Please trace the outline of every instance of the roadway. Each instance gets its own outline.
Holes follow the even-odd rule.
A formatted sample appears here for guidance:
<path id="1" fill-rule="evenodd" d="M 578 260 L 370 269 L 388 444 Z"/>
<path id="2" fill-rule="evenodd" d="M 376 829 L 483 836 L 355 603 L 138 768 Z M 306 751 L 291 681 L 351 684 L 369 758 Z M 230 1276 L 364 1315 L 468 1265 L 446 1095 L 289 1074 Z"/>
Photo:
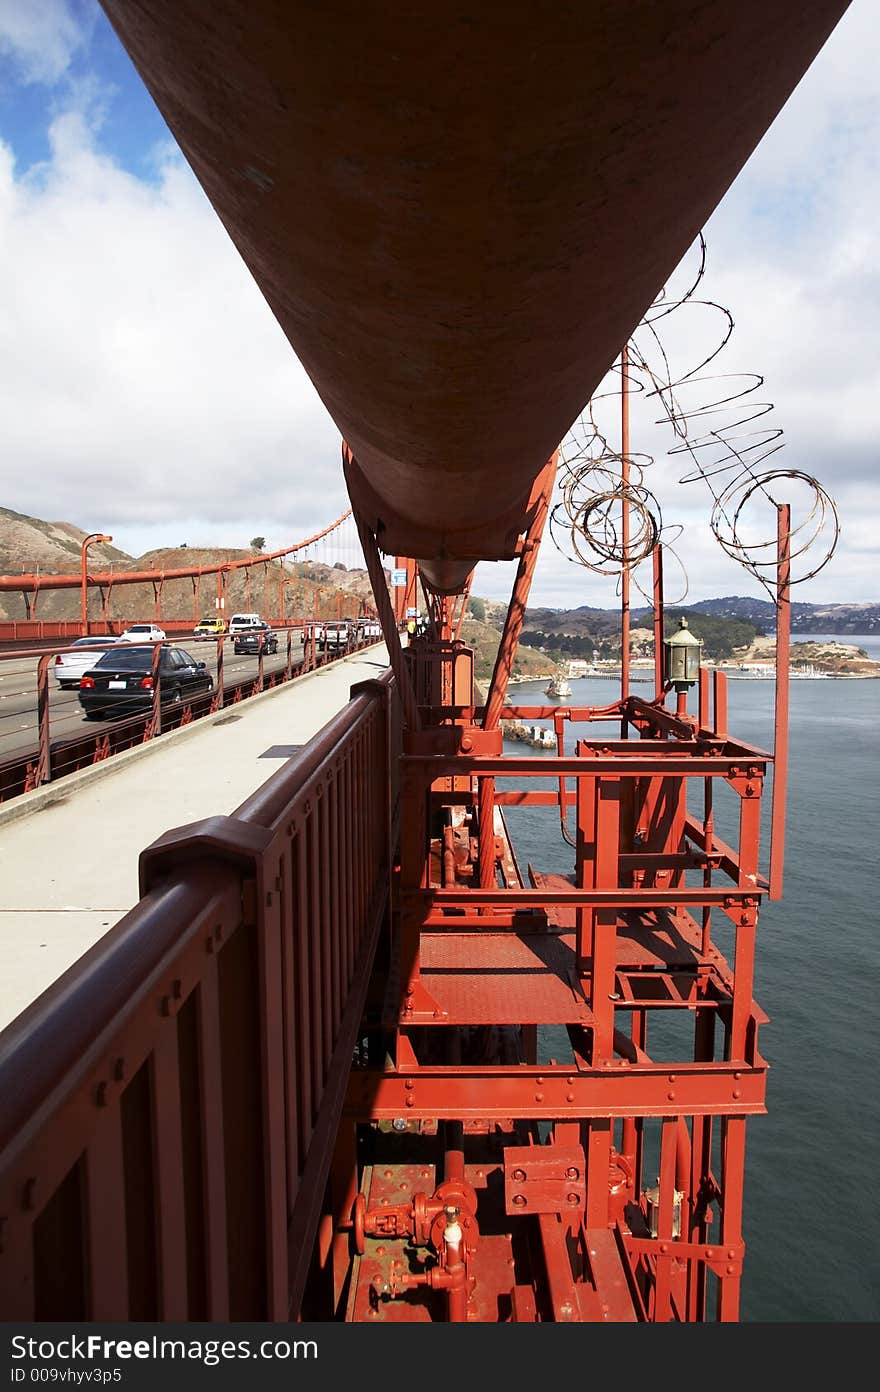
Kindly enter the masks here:
<path id="1" fill-rule="evenodd" d="M 20 655 L 9 655 L 0 660 L 0 763 L 35 751 L 38 745 L 37 714 L 37 674 L 38 658 L 27 651 Z M 114 721 L 107 720 L 98 725 L 86 721 L 75 689 L 61 690 L 50 667 L 50 726 L 52 742 L 72 739 L 84 733 L 102 732 Z M 227 639 L 224 651 L 224 686 L 227 690 L 240 682 L 257 677 L 258 657 L 249 655 L 233 656 L 232 642 Z M 205 661 L 216 682 L 217 666 L 217 640 L 185 637 L 178 639 L 172 637 L 167 641 L 191 653 L 199 661 Z M 286 635 L 282 630 L 279 634 L 279 653 L 264 657 L 264 674 L 267 680 L 273 672 L 283 671 L 286 665 Z M 294 632 L 292 647 L 293 671 L 297 670 L 303 659 L 299 633 Z"/>

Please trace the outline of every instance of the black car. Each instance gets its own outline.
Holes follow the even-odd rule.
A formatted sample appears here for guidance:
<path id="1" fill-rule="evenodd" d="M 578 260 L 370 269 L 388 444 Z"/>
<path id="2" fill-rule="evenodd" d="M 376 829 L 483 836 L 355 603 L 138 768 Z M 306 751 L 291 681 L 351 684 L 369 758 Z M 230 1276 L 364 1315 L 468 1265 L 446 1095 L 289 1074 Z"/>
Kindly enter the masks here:
<path id="1" fill-rule="evenodd" d="M 107 653 L 81 677 L 78 695 L 87 719 L 97 719 L 116 710 L 131 712 L 147 710 L 151 707 L 153 696 L 153 646 L 121 646 Z M 160 649 L 159 676 L 162 705 L 178 706 L 198 694 L 212 691 L 214 682 L 204 662 L 198 662 L 185 650 L 164 644 Z"/>
<path id="2" fill-rule="evenodd" d="M 236 632 L 234 636 L 234 654 L 259 654 L 262 642 L 262 649 L 265 654 L 273 654 L 278 652 L 278 636 L 268 623 L 262 621 L 247 631 Z"/>

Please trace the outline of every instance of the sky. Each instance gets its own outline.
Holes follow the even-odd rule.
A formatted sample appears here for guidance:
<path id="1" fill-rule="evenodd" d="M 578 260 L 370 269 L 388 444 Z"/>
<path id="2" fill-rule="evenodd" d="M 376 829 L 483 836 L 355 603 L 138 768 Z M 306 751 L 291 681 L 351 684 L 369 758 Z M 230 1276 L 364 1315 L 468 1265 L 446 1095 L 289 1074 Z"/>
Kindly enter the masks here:
<path id="1" fill-rule="evenodd" d="M 245 546 L 257 534 L 277 549 L 323 526 L 346 507 L 338 432 L 193 176 L 95 0 L 0 0 L 0 506 L 113 534 L 115 544 L 134 555 L 165 544 Z M 753 399 L 775 404 L 765 423 L 782 428 L 786 444 L 772 464 L 816 475 L 837 503 L 842 533 L 830 565 L 796 589 L 794 598 L 816 602 L 880 600 L 876 540 L 880 516 L 875 411 L 880 392 L 880 248 L 880 110 L 876 81 L 880 52 L 874 0 L 855 1 L 706 227 L 708 262 L 702 291 L 731 310 L 736 328 L 713 373 L 760 373 L 765 383 Z M 687 599 L 765 592 L 714 542 L 708 524 L 713 500 L 704 481 L 681 484 L 687 463 L 668 451 L 674 439 L 643 392 L 632 401 L 631 449 L 655 458 L 645 478 L 661 505 L 666 539 L 687 573 Z M 536 573 L 531 601 L 554 607 L 615 604 L 615 582 L 573 563 L 546 537 Z M 663 326 L 676 370 L 685 372 L 703 358 L 714 333 L 709 313 L 696 308 Z M 494 599 L 509 593 L 511 566 L 481 565 L 473 589 Z M 685 597 L 682 565 L 668 555 L 667 599 Z M 618 403 L 610 397 L 597 410 L 616 444 Z M 688 404 L 707 404 L 717 387 L 697 386 Z M 798 564 L 806 573 L 822 554 L 822 539 Z M 767 513 L 746 530 L 750 539 L 767 535 Z M 683 286 L 692 259 L 669 282 Z"/>

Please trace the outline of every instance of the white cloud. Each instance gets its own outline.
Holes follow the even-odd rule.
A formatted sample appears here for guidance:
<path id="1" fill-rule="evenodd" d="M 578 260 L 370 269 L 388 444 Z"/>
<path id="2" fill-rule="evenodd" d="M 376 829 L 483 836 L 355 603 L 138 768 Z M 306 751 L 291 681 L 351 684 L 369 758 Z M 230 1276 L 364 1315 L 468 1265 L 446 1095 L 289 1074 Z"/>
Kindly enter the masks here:
<path id="1" fill-rule="evenodd" d="M 25 175 L 16 173 L 10 152 L 0 144 L 0 409 L 5 506 L 110 530 L 133 553 L 165 543 L 236 543 L 260 532 L 276 547 L 321 525 L 345 508 L 338 433 L 189 170 L 170 148 L 159 152 L 150 183 L 125 172 L 100 146 L 94 91 L 84 77 L 51 127 L 49 161 Z M 877 598 L 872 536 L 880 511 L 880 499 L 858 482 L 876 474 L 874 409 L 880 390 L 876 336 L 880 307 L 875 230 L 880 216 L 878 113 L 875 91 L 878 45 L 868 4 L 855 3 L 710 223 L 707 294 L 731 306 L 737 329 L 718 371 L 762 373 L 788 443 L 778 463 L 815 471 L 839 497 L 844 531 L 838 555 L 828 570 L 797 595 L 809 599 Z M 633 408 L 632 448 L 658 455 L 650 477 L 668 520 L 686 523 L 678 548 L 686 557 L 693 597 L 760 590 L 714 543 L 706 526 L 711 502 L 702 484 L 680 487 L 681 459 L 669 460 L 652 411 L 638 401 Z M 0 6 L 0 43 L 31 71 L 63 71 L 76 47 L 69 5 Z M 615 586 L 565 561 L 546 538 L 533 591 L 536 602 L 612 604 Z M 693 363 L 704 334 L 695 317 L 669 332 L 683 362 Z M 482 566 L 476 590 L 499 597 L 509 591 L 510 567 Z M 44 38 L 25 19 L 39 11 Z M 669 592 L 676 594 L 675 563 L 670 561 Z M 101 138 L 112 135 L 112 105 Z M 13 44 L 6 12 L 17 16 Z"/>
<path id="2" fill-rule="evenodd" d="M 0 0 L 0 56 L 10 59 L 21 82 L 52 84 L 60 79 L 68 68 L 74 55 L 85 41 L 85 29 L 66 0 Z"/>
<path id="3" fill-rule="evenodd" d="M 222 527 L 231 545 L 260 532 L 282 544 L 312 531 L 345 508 L 338 433 L 211 208 L 179 156 L 167 156 L 150 184 L 124 171 L 98 148 L 84 114 L 70 110 L 51 124 L 49 162 L 17 179 L 9 151 L 0 146 L 0 404 L 5 506 L 110 530 L 127 550 L 184 540 L 197 545 L 199 522 L 211 541 Z"/>

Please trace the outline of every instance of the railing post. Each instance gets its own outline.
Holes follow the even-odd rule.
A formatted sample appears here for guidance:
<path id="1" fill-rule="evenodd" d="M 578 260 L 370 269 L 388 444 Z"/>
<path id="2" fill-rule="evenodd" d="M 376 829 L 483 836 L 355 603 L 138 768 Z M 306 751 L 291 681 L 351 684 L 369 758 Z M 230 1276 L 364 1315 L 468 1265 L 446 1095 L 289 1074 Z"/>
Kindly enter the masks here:
<path id="1" fill-rule="evenodd" d="M 221 633 L 217 640 L 217 672 L 215 696 L 211 706 L 213 710 L 223 709 L 224 699 L 224 637 Z"/>
<path id="2" fill-rule="evenodd" d="M 162 728 L 161 715 L 161 678 L 160 673 L 161 643 L 156 643 L 153 647 L 151 671 L 152 675 L 152 692 L 151 715 L 144 732 L 144 743 L 161 733 Z"/>
<path id="3" fill-rule="evenodd" d="M 51 752 L 49 686 L 48 669 L 52 654 L 46 654 L 39 659 L 37 673 L 37 696 L 39 739 L 39 754 L 34 781 L 34 787 L 51 781 Z"/>

